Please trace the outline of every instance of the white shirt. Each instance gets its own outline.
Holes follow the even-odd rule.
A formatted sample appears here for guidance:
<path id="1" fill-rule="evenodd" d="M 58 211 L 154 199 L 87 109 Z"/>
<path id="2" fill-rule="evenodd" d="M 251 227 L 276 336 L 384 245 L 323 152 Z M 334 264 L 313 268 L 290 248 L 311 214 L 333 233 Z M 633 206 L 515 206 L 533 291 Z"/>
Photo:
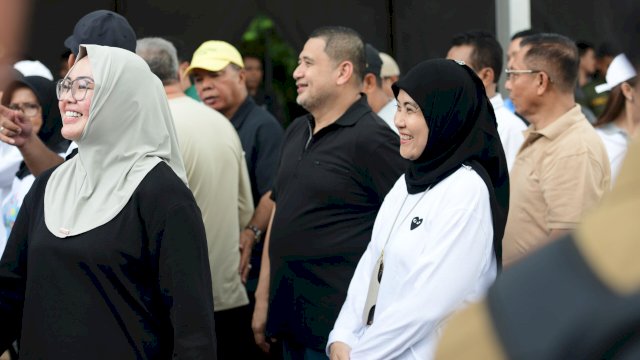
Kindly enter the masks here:
<path id="1" fill-rule="evenodd" d="M 16 146 L 10 145 L 0 141 L 0 200 L 4 198 L 11 189 L 13 180 L 23 158 L 20 152 Z"/>
<path id="2" fill-rule="evenodd" d="M 595 129 L 602 140 L 605 146 L 610 163 L 611 169 L 611 186 L 613 186 L 621 167 L 626 154 L 629 143 L 629 138 L 625 131 L 611 123 Z"/>
<path id="3" fill-rule="evenodd" d="M 496 278 L 497 266 L 493 250 L 493 229 L 488 189 L 480 176 L 470 167 L 464 166 L 425 193 L 409 195 L 402 207 L 407 191 L 404 175 L 399 179 L 386 197 L 376 218 L 370 243 L 358 264 L 348 290 L 348 294 L 328 341 L 327 352 L 331 343 L 341 341 L 351 346 L 351 360 L 398 359 L 429 359 L 433 357 L 440 329 L 445 319 L 455 310 L 469 302 L 478 300 Z M 370 327 L 363 324 L 362 316 L 372 271 L 384 247 L 384 268 L 376 305 L 374 322 Z M 389 229 L 398 215 L 394 231 Z M 411 228 L 415 218 L 420 224 Z"/>
<path id="4" fill-rule="evenodd" d="M 496 94 L 490 101 L 494 109 L 497 122 L 497 129 L 502 143 L 506 158 L 508 169 L 510 172 L 515 161 L 515 158 L 520 148 L 524 141 L 524 137 L 523 133 L 527 128 L 523 121 L 505 107 L 503 99 L 500 94 Z"/>
<path id="5" fill-rule="evenodd" d="M 11 190 L 14 178 L 22 160 L 22 156 L 17 147 L 1 142 L 0 143 L 0 205 L 4 198 L 8 195 Z M 5 240 L 8 236 L 5 230 L 4 224 L 0 221 L 0 241 Z"/>
<path id="6" fill-rule="evenodd" d="M 381 117 L 396 134 L 400 134 L 398 130 L 394 123 L 394 119 L 397 109 L 396 100 L 392 99 L 376 114 Z"/>

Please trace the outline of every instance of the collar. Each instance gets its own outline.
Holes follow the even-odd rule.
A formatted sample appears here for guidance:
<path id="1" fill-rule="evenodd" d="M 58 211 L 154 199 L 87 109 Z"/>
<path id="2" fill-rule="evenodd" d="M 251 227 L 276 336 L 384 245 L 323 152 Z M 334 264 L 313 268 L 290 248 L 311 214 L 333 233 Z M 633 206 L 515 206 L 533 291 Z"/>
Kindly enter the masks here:
<path id="1" fill-rule="evenodd" d="M 497 94 L 493 96 L 495 97 L 490 98 L 490 102 L 494 109 L 494 111 L 504 106 L 504 101 L 502 97 L 499 93 L 495 93 Z"/>
<path id="2" fill-rule="evenodd" d="M 558 137 L 568 129 L 575 124 L 583 120 L 586 120 L 581 110 L 580 105 L 576 105 L 543 129 L 538 131 L 534 130 L 533 125 L 528 129 L 527 128 L 527 133 L 540 135 L 552 140 L 556 139 Z"/>
<path id="3" fill-rule="evenodd" d="M 230 120 L 236 130 L 240 129 L 243 125 L 248 116 L 251 112 L 257 105 L 251 96 L 247 95 L 244 101 L 233 116 L 232 116 Z"/>
<path id="4" fill-rule="evenodd" d="M 344 127 L 348 126 L 352 126 L 357 123 L 360 118 L 366 114 L 372 112 L 372 111 L 368 104 L 366 94 L 360 92 L 361 98 L 357 100 L 331 125 L 336 125 Z M 311 114 L 307 114 L 307 119 L 311 126 L 315 126 L 315 122 L 314 118 Z"/>

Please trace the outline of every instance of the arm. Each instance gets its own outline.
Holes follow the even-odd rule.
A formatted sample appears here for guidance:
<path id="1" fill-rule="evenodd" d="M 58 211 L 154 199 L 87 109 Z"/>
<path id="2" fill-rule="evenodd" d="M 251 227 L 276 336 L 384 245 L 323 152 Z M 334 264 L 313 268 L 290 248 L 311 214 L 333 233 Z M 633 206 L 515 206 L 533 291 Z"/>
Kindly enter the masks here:
<path id="1" fill-rule="evenodd" d="M 182 359 L 210 359 L 216 357 L 216 341 L 214 317 L 214 307 L 209 264 L 205 231 L 200 212 L 194 200 L 193 203 L 174 206 L 168 209 L 163 227 L 157 231 L 160 237 L 159 276 L 160 290 L 164 297 L 164 301 L 168 308 L 174 334 L 174 353 L 173 358 Z"/>
<path id="2" fill-rule="evenodd" d="M 32 130 L 32 125 L 30 120 L 26 118 L 19 112 L 11 110 L 4 106 L 0 105 L 0 126 L 5 128 L 0 134 L 0 140 L 8 144 L 15 145 L 20 151 L 27 166 L 36 177 L 46 170 L 59 164 L 65 161 L 60 156 L 47 148 L 46 146 Z"/>
<path id="3" fill-rule="evenodd" d="M 261 262 L 261 266 L 258 284 L 255 293 L 255 305 L 252 322 L 252 328 L 255 342 L 264 352 L 268 352 L 270 346 L 265 337 L 265 331 L 267 319 L 270 284 L 270 265 L 269 250 L 271 227 L 276 209 L 276 205 L 274 201 L 265 241 Z"/>
<path id="4" fill-rule="evenodd" d="M 242 281 L 246 282 L 250 269 L 248 266 L 251 258 L 251 253 L 256 240 L 255 238 L 255 234 L 250 228 L 244 228 L 240 234 L 240 239 L 241 261 L 239 270 L 242 276 Z M 246 225 L 252 224 L 263 232 L 267 230 L 267 225 L 269 225 L 270 217 L 274 207 L 274 202 L 270 199 L 271 191 L 269 191 L 262 196 L 253 216 Z"/>
<path id="5" fill-rule="evenodd" d="M 375 322 L 371 325 L 353 348 L 351 354 L 351 359 L 385 359 L 398 357 L 417 342 L 431 335 L 451 312 L 461 305 L 465 299 L 478 284 L 479 276 L 493 259 L 492 233 L 486 229 L 491 226 L 491 220 L 477 215 L 470 209 L 450 209 L 442 212 L 430 224 L 431 228 L 427 234 L 429 239 L 439 239 L 431 246 L 427 246 L 417 261 L 400 281 L 404 285 L 399 289 L 397 299 L 387 307 L 378 309 Z"/>
<path id="6" fill-rule="evenodd" d="M 4 352 L 18 337 L 21 331 L 22 313 L 26 283 L 28 244 L 30 204 L 33 200 L 29 193 L 25 200 L 14 225 L 10 236 L 0 262 L 0 353 Z"/>

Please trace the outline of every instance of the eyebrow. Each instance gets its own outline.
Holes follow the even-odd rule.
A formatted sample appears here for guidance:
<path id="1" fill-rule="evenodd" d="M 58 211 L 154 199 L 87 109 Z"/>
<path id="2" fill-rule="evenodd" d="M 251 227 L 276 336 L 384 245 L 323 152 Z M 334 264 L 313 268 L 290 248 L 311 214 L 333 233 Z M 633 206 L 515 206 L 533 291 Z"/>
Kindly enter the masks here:
<path id="1" fill-rule="evenodd" d="M 411 106 L 419 108 L 419 105 L 418 107 L 417 103 L 412 102 L 408 101 L 406 101 L 402 103 L 404 106 L 411 105 Z"/>
<path id="2" fill-rule="evenodd" d="M 80 76 L 72 79 L 71 77 L 67 76 L 66 79 L 68 79 L 72 81 L 74 81 L 80 79 L 87 79 L 93 81 L 95 81 L 92 77 L 88 76 Z"/>
<path id="3" fill-rule="evenodd" d="M 305 60 L 313 63 L 314 62 L 312 58 L 308 56 L 304 55 L 306 56 L 301 56 L 300 58 L 301 60 Z"/>

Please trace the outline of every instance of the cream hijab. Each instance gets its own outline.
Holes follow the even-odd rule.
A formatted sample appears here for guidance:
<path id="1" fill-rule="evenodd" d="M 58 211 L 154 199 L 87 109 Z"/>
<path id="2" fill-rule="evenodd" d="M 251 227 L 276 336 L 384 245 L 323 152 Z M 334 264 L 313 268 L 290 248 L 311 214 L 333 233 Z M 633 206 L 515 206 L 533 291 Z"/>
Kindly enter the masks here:
<path id="1" fill-rule="evenodd" d="M 52 174 L 46 186 L 44 198 L 45 223 L 50 232 L 60 238 L 81 234 L 101 226 L 114 218 L 124 207 L 145 176 L 161 161 L 166 162 L 183 182 L 187 183 L 184 167 L 180 154 L 172 117 L 161 81 L 152 73 L 144 60 L 132 52 L 117 48 L 94 45 L 81 45 L 77 61 L 86 56 L 90 60 L 95 86 L 88 121 L 78 141 L 78 155 L 59 166 Z"/>

